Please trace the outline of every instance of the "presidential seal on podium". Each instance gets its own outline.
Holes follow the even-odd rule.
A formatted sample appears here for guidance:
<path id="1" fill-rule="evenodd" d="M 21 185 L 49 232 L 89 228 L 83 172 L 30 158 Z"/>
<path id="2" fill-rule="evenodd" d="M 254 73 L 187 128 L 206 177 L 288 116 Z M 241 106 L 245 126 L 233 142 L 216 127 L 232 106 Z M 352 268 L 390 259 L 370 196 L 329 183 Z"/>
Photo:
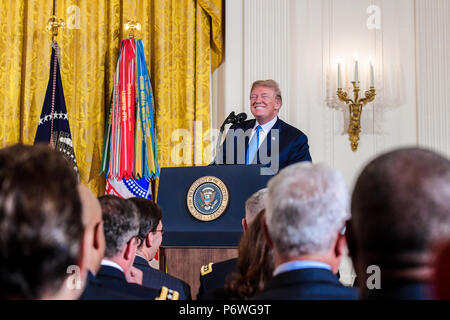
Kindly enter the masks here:
<path id="1" fill-rule="evenodd" d="M 187 195 L 187 205 L 190 212 L 193 217 L 201 221 L 213 221 L 220 217 L 225 211 L 229 202 L 229 193 L 226 186 L 219 178 L 212 176 L 206 176 L 196 180 L 189 189 Z"/>

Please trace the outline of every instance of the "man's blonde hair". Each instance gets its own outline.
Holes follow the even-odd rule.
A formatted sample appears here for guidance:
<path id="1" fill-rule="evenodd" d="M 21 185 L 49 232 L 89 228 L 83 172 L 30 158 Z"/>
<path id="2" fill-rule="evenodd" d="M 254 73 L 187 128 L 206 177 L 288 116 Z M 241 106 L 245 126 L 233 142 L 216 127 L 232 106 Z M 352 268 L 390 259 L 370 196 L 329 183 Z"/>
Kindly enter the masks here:
<path id="1" fill-rule="evenodd" d="M 261 80 L 255 81 L 252 85 L 251 92 L 257 87 L 266 87 L 271 88 L 274 90 L 276 99 L 278 99 L 280 102 L 280 107 L 282 104 L 282 100 L 281 91 L 277 82 L 273 80 L 269 79 L 267 80 Z"/>

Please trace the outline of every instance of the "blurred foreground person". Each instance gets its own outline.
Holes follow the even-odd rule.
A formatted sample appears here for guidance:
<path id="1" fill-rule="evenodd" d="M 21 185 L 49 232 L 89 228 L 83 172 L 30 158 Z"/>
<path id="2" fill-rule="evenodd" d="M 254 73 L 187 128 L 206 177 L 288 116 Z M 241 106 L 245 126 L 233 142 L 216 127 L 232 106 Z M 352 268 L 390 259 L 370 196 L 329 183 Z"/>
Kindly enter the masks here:
<path id="1" fill-rule="evenodd" d="M 379 156 L 366 166 L 357 180 L 352 197 L 352 220 L 348 228 L 349 253 L 352 258 L 359 281 L 361 299 L 432 299 L 431 280 L 433 272 L 432 263 L 432 254 L 439 242 L 450 236 L 450 162 L 446 158 L 431 151 L 415 148 L 396 150 Z"/>
<path id="2" fill-rule="evenodd" d="M 19 144 L 0 150 L 0 299 L 77 299 L 82 291 L 82 285 L 87 274 L 83 261 L 87 258 L 81 250 L 81 245 L 83 234 L 82 210 L 75 173 L 65 158 L 58 152 L 45 145 L 27 146 Z"/>

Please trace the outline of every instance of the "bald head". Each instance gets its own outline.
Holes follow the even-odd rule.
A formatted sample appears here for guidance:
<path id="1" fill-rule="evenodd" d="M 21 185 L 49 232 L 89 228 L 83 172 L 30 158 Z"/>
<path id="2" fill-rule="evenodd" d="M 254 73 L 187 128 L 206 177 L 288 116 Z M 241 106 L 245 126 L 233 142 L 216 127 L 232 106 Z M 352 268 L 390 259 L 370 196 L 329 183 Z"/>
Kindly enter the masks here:
<path id="1" fill-rule="evenodd" d="M 93 193 L 83 184 L 78 184 L 78 191 L 82 205 L 82 221 L 84 228 L 84 241 L 85 262 L 86 268 L 95 273 L 99 270 L 101 261 L 103 259 L 105 250 L 105 240 L 103 230 L 103 223 L 100 203 Z"/>
<path id="2" fill-rule="evenodd" d="M 428 260 L 427 255 L 431 245 L 443 238 L 450 236 L 450 162 L 445 158 L 433 152 L 416 148 L 411 148 L 393 151 L 380 156 L 367 165 L 357 180 L 352 197 L 352 234 L 356 245 L 355 249 L 367 263 L 393 267 L 404 266 L 408 267 L 421 264 Z"/>
<path id="3" fill-rule="evenodd" d="M 79 184 L 77 188 L 79 193 L 82 204 L 82 221 L 85 228 L 98 222 L 102 218 L 101 213 L 101 208 L 98 200 L 92 192 L 83 184 Z"/>

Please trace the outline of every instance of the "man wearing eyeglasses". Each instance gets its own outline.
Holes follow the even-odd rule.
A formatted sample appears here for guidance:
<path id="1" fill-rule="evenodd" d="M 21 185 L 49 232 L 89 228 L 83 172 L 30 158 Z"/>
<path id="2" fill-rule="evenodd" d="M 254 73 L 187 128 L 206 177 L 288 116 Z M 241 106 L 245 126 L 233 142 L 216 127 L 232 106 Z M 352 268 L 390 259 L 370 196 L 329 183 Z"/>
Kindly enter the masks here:
<path id="1" fill-rule="evenodd" d="M 139 229 L 138 210 L 133 203 L 125 199 L 110 195 L 106 195 L 99 198 L 104 224 L 104 230 L 106 245 L 105 252 L 105 256 L 101 263 L 100 269 L 96 275 L 96 284 L 92 283 L 89 285 L 97 285 L 99 289 L 112 290 L 118 292 L 130 299 L 149 300 L 161 298 L 167 298 L 167 292 L 169 292 L 169 297 L 178 298 L 178 293 L 167 288 L 167 290 L 160 290 L 160 288 L 149 288 L 133 283 L 127 282 L 127 276 L 131 271 L 139 242 Z"/>
<path id="2" fill-rule="evenodd" d="M 291 164 L 303 161 L 311 161 L 307 136 L 298 129 L 290 125 L 278 118 L 278 114 L 282 104 L 282 100 L 281 91 L 276 81 L 272 80 L 260 80 L 253 83 L 250 96 L 250 110 L 255 119 L 236 124 L 230 127 L 226 139 L 216 160 L 216 164 L 262 164 L 269 169 L 266 174 L 276 174 L 278 171 Z"/>
<path id="3" fill-rule="evenodd" d="M 139 225 L 139 237 L 140 241 L 137 247 L 137 251 L 133 266 L 143 272 L 142 285 L 151 288 L 159 288 L 163 285 L 179 292 L 179 300 L 191 300 L 191 293 L 189 284 L 182 280 L 172 276 L 160 270 L 155 269 L 148 264 L 154 257 L 158 249 L 161 244 L 164 231 L 162 221 L 162 211 L 160 207 L 152 201 L 144 198 L 135 197 L 128 199 L 138 208 Z"/>

